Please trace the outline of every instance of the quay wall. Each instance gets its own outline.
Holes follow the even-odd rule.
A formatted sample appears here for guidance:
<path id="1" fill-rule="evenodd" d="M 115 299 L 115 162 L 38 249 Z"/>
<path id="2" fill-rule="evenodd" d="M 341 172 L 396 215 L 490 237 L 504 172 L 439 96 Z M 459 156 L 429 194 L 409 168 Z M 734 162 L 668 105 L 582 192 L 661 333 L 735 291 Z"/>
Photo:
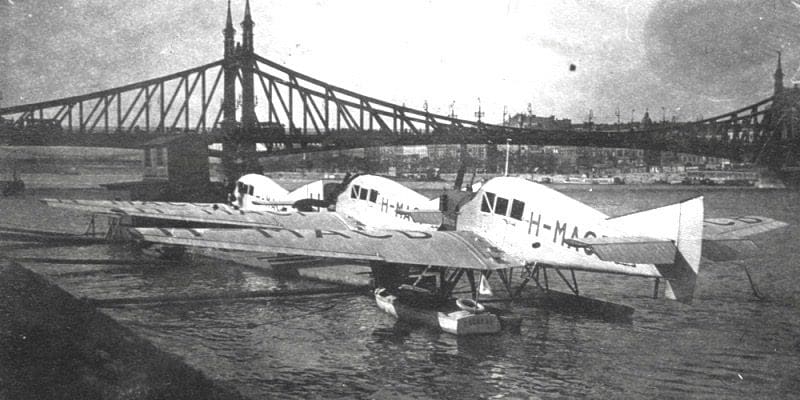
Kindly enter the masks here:
<path id="1" fill-rule="evenodd" d="M 198 371 L 186 365 L 179 357 L 162 351 L 85 302 L 80 300 L 19 264 L 0 258 L 0 399 L 244 399 L 235 389 L 213 381 Z"/>

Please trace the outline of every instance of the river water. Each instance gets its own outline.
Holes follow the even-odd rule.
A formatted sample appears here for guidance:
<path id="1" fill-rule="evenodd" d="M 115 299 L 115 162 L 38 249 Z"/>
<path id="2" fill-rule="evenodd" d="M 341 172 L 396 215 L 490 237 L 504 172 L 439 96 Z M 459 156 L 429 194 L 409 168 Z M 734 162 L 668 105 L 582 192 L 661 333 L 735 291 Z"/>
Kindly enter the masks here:
<path id="1" fill-rule="evenodd" d="M 789 398 L 800 394 L 800 293 L 799 284 L 800 193 L 788 190 L 606 186 L 565 186 L 558 189 L 613 216 L 669 203 L 704 194 L 707 217 L 763 215 L 792 223 L 790 227 L 755 237 L 762 251 L 756 258 L 733 263 L 702 263 L 695 303 L 686 305 L 652 297 L 652 280 L 582 273 L 578 277 L 583 295 L 635 308 L 631 319 L 609 319 L 586 313 L 550 309 L 527 302 L 514 307 L 524 318 L 520 334 L 459 338 L 422 327 L 402 325 L 376 308 L 373 299 L 360 293 L 224 301 L 200 301 L 136 304 L 108 307 L 101 310 L 169 352 L 176 354 L 213 379 L 226 382 L 251 398 Z M 22 262 L 75 295 L 92 299 L 149 298 L 180 295 L 323 288 L 331 285 L 274 276 L 265 271 L 192 255 L 174 264 L 157 264 L 130 245 L 104 245 L 46 248 L 16 248 L 5 242 L 3 252 L 18 257 L 44 257 L 117 261 L 112 264 L 71 264 Z M 747 265 L 764 300 L 753 296 L 742 265 Z M 16 204 L 15 219 L 27 212 Z"/>

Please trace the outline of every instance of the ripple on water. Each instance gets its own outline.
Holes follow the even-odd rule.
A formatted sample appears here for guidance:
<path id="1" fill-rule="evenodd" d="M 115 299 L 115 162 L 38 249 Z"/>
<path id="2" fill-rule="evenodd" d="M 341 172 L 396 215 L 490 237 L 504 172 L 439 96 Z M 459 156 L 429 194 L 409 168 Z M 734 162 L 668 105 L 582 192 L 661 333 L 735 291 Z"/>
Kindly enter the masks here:
<path id="1" fill-rule="evenodd" d="M 695 302 L 689 306 L 651 297 L 653 281 L 579 273 L 582 294 L 631 306 L 636 310 L 630 321 L 599 318 L 584 313 L 547 311 L 524 303 L 518 309 L 525 317 L 520 335 L 458 338 L 426 328 L 403 325 L 378 310 L 370 297 L 350 295 L 220 302 L 171 303 L 110 308 L 103 310 L 163 349 L 175 353 L 211 377 L 233 384 L 252 398 L 482 398 L 577 397 L 600 398 L 788 398 L 800 391 L 800 338 L 800 295 L 796 266 L 800 252 L 800 193 L 788 191 L 707 191 L 705 212 L 712 216 L 761 214 L 789 221 L 793 225 L 779 235 L 757 241 L 767 251 L 747 264 L 768 301 L 754 301 L 740 265 L 703 263 Z M 190 257 L 173 266 L 31 264 L 32 268 L 76 294 L 93 299 L 318 287 L 318 283 L 293 281 L 219 261 Z M 632 191 L 610 189 L 571 193 L 613 215 L 688 198 L 697 193 L 688 190 L 654 191 L 640 188 Z M 91 246 L 74 248 L 14 250 L 19 256 L 141 260 L 135 250 L 123 246 Z"/>

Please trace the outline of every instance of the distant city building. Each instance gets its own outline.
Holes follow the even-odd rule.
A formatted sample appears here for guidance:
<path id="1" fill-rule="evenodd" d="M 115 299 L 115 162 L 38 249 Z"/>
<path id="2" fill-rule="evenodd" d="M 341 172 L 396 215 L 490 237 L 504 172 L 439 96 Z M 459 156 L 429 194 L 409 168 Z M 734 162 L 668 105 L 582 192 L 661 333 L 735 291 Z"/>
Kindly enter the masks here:
<path id="1" fill-rule="evenodd" d="M 427 146 L 423 145 L 418 145 L 416 146 L 401 146 L 401 154 L 405 156 L 411 155 L 415 155 L 420 157 L 420 158 L 424 157 L 428 157 L 428 150 Z"/>
<path id="2" fill-rule="evenodd" d="M 572 126 L 572 123 L 570 119 L 556 119 L 555 116 L 542 117 L 531 114 L 518 113 L 518 114 L 512 116 L 503 124 L 506 126 L 530 129 L 557 130 L 570 130 Z"/>
<path id="3" fill-rule="evenodd" d="M 641 128 L 646 129 L 652 126 L 654 124 L 653 123 L 649 115 L 649 111 L 646 110 L 640 125 Z"/>

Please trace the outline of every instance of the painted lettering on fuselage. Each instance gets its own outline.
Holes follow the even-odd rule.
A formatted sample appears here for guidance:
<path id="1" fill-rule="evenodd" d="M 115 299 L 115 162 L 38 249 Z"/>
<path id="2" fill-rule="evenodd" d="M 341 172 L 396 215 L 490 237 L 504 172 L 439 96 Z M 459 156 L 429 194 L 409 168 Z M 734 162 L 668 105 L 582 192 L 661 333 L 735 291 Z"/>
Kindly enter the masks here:
<path id="1" fill-rule="evenodd" d="M 403 211 L 410 211 L 412 206 L 399 201 L 392 201 L 386 197 L 380 196 L 375 202 L 367 198 L 361 198 L 358 196 L 354 198 L 351 196 L 352 201 L 363 202 L 367 207 L 374 208 L 377 206 L 379 212 L 405 221 L 409 221 L 413 222 L 413 219 L 407 214 L 403 213 Z M 368 191 L 370 190 L 361 186 L 360 191 Z M 419 210 L 416 206 L 413 210 Z"/>
<path id="2" fill-rule="evenodd" d="M 557 219 L 554 224 L 542 223 L 543 218 L 542 214 L 531 212 L 529 217 L 531 218 L 524 222 L 528 222 L 528 235 L 538 237 L 545 231 L 553 231 L 552 242 L 570 247 L 565 242 L 566 237 L 569 230 L 569 224 Z M 580 237 L 581 230 L 577 225 L 573 226 L 569 238 L 575 238 Z M 598 237 L 595 233 L 591 231 L 586 231 L 583 237 Z"/>
<path id="3" fill-rule="evenodd" d="M 544 223 L 543 220 L 548 220 L 540 213 L 530 212 L 530 218 L 524 222 L 528 222 L 528 236 L 538 237 L 543 234 L 552 232 L 552 242 L 559 245 L 574 249 L 578 252 L 580 249 L 568 245 L 565 241 L 569 227 L 567 222 L 556 219 L 554 223 Z M 574 225 L 569 236 L 572 239 L 581 237 L 581 229 L 576 225 Z M 583 238 L 594 238 L 598 235 L 590 230 L 583 232 Z M 588 255 L 593 255 L 589 248 L 583 250 Z M 537 241 L 533 244 L 541 243 Z"/>

